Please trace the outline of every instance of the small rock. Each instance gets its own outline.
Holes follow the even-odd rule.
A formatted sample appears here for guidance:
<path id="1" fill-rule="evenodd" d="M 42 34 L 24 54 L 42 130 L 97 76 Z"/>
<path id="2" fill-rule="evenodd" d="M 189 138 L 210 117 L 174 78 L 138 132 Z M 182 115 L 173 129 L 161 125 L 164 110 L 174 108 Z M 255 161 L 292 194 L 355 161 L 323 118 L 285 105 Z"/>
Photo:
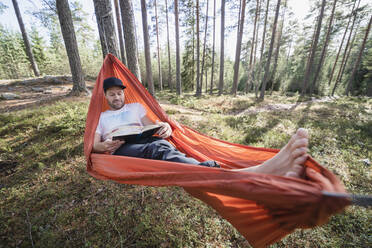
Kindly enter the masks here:
<path id="1" fill-rule="evenodd" d="M 371 164 L 370 160 L 368 159 L 361 159 L 363 160 L 359 160 L 365 163 L 365 165 L 370 166 Z"/>
<path id="2" fill-rule="evenodd" d="M 42 93 L 46 94 L 52 94 L 53 93 L 52 90 L 47 90 Z"/>
<path id="3" fill-rule="evenodd" d="M 12 93 L 2 93 L 1 95 L 0 93 L 0 98 L 3 99 L 7 100 L 11 100 L 15 99 L 20 98 L 20 96 L 16 94 Z"/>
<path id="4" fill-rule="evenodd" d="M 44 89 L 39 87 L 32 87 L 32 89 L 31 87 L 32 91 L 39 92 L 44 92 Z"/>

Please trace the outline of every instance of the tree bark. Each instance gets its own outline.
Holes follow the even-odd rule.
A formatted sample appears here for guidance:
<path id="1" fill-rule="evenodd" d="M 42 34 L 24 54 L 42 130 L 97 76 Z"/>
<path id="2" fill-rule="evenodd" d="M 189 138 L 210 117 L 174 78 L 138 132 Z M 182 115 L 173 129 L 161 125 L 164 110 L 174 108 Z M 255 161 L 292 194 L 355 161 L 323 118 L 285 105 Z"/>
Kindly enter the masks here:
<path id="1" fill-rule="evenodd" d="M 67 0 L 57 0 L 56 5 L 58 16 L 65 45 L 71 71 L 73 82 L 73 88 L 69 95 L 79 95 L 83 94 L 87 95 L 89 92 L 86 87 L 82 70 L 80 56 L 79 57 L 78 47 L 75 34 L 71 13 L 68 2 Z"/>
<path id="2" fill-rule="evenodd" d="M 207 41 L 206 40 L 207 36 L 208 24 L 208 14 L 209 0 L 207 0 L 206 13 L 205 29 L 204 38 L 203 48 L 202 63 L 201 73 L 200 88 L 202 88 L 203 82 L 204 68 L 205 64 L 206 50 L 206 45 Z"/>
<path id="3" fill-rule="evenodd" d="M 256 31 L 258 12 L 259 4 L 259 0 L 256 0 L 256 6 L 255 17 L 253 35 L 251 45 L 250 57 L 249 61 L 248 70 L 248 79 L 246 85 L 246 93 L 248 93 L 250 86 L 249 88 L 249 84 L 252 80 L 252 85 L 254 80 L 253 66 L 252 64 L 254 51 L 255 43 Z"/>
<path id="4" fill-rule="evenodd" d="M 281 0 L 278 0 L 276 10 L 272 32 L 271 38 L 269 51 L 268 53 L 268 57 L 266 63 L 264 76 L 261 90 L 260 95 L 260 100 L 264 100 L 264 97 L 266 86 L 269 73 L 271 59 L 273 48 L 274 43 L 275 35 L 277 24 L 279 13 Z"/>
<path id="5" fill-rule="evenodd" d="M 216 11 L 216 0 L 214 0 L 214 4 L 213 27 L 213 37 L 212 54 L 212 61 L 211 76 L 210 91 L 210 95 L 214 94 L 213 93 L 213 87 L 214 81 L 213 83 L 214 77 L 214 68 L 215 50 L 215 29 Z"/>
<path id="6" fill-rule="evenodd" d="M 312 88 L 315 88 L 317 83 L 317 80 L 321 71 L 321 69 L 323 65 L 324 59 L 328 45 L 332 28 L 334 16 L 337 0 L 334 0 L 333 4 L 330 18 L 326 36 L 325 41 L 323 45 L 322 51 L 321 53 L 320 60 L 318 63 L 312 83 Z"/>
<path id="7" fill-rule="evenodd" d="M 284 21 L 287 4 L 287 0 L 285 0 L 284 7 L 281 18 L 281 21 L 279 25 L 280 29 L 278 32 L 276 42 L 276 47 L 274 57 L 274 64 L 272 73 L 270 77 L 270 79 L 272 83 L 270 93 L 271 96 L 274 88 L 274 84 L 275 76 L 277 68 L 278 61 L 281 43 L 282 31 L 283 31 Z"/>
<path id="8" fill-rule="evenodd" d="M 240 62 L 241 48 L 242 39 L 244 26 L 245 14 L 246 0 L 243 0 L 241 8 L 241 11 L 239 23 L 238 36 L 236 46 L 235 60 L 234 67 L 233 84 L 231 94 L 235 96 L 236 96 L 237 92 L 238 79 Z"/>
<path id="9" fill-rule="evenodd" d="M 200 80 L 200 35 L 199 24 L 200 26 L 199 19 L 199 0 L 196 0 L 196 37 L 197 41 L 196 48 L 197 51 L 196 52 L 197 57 L 196 60 L 197 64 L 196 83 L 196 96 L 201 96 L 201 88 L 202 88 Z"/>
<path id="10" fill-rule="evenodd" d="M 342 69 L 340 68 L 341 69 L 339 78 L 337 80 L 338 82 L 342 82 L 342 77 L 343 79 L 344 72 L 346 68 L 348 60 L 350 56 L 351 52 L 353 48 L 354 42 L 356 38 L 359 26 L 359 22 L 356 28 L 355 27 L 354 35 L 350 43 L 350 45 L 348 51 L 344 51 L 346 52 L 344 53 L 348 52 L 347 53 L 344 64 L 343 63 Z"/>
<path id="11" fill-rule="evenodd" d="M 152 73 L 150 50 L 149 35 L 148 31 L 147 14 L 146 4 L 145 0 L 141 0 L 141 5 L 142 21 L 143 29 L 144 45 L 145 51 L 146 71 L 146 79 L 148 87 L 149 93 L 154 96 L 155 96 L 155 92 L 154 87 Z"/>
<path id="12" fill-rule="evenodd" d="M 116 17 L 117 23 L 117 27 L 119 39 L 120 53 L 121 60 L 125 65 L 127 64 L 125 54 L 125 50 L 123 38 L 122 26 L 121 22 L 120 13 L 119 7 L 118 0 L 114 0 L 114 4 Z"/>
<path id="13" fill-rule="evenodd" d="M 326 0 L 322 0 L 322 3 L 318 21 L 317 23 L 316 32 L 312 46 L 310 54 L 310 57 L 307 65 L 305 74 L 304 79 L 302 91 L 301 96 L 305 95 L 310 77 L 313 66 L 313 64 L 317 47 L 318 42 L 321 28 L 321 24 L 323 19 L 324 11 Z"/>
<path id="14" fill-rule="evenodd" d="M 261 48 L 260 53 L 260 59 L 259 61 L 260 65 L 258 70 L 258 74 L 257 72 L 256 75 L 258 78 L 261 74 L 263 62 L 264 47 L 266 34 L 267 21 L 268 15 L 269 6 L 270 0 L 267 0 L 267 2 L 265 14 L 264 28 L 262 36 Z M 254 89 L 256 97 L 257 99 L 258 94 L 259 86 L 262 82 L 260 80 L 256 80 L 257 82 Z M 248 88 L 248 85 L 247 86 Z"/>
<path id="15" fill-rule="evenodd" d="M 263 58 L 264 48 L 265 39 L 266 33 L 267 19 L 268 15 L 269 5 L 270 0 L 267 0 L 267 2 L 265 14 L 264 28 L 262 36 L 261 48 L 260 61 L 261 62 Z"/>
<path id="16" fill-rule="evenodd" d="M 344 41 L 345 38 L 352 18 L 352 15 L 351 16 L 350 14 L 347 25 L 345 29 L 341 43 L 337 53 L 336 58 L 334 64 L 332 68 L 331 74 L 328 83 L 328 85 L 332 85 L 331 84 L 333 77 L 335 69 L 337 65 L 338 60 L 340 53 L 341 52 Z M 356 4 L 356 0 L 355 0 L 353 6 L 351 13 L 352 14 L 354 12 L 355 4 Z"/>
<path id="17" fill-rule="evenodd" d="M 251 70 L 253 59 L 254 49 L 256 33 L 256 29 L 258 16 L 258 10 L 260 6 L 259 5 L 259 0 L 257 0 L 256 3 L 255 19 L 254 23 L 254 27 L 252 39 L 251 48 L 249 64 L 250 71 Z"/>
<path id="18" fill-rule="evenodd" d="M 356 20 L 357 14 L 355 11 L 353 14 L 354 15 L 352 24 L 350 30 L 348 38 L 342 58 L 341 65 L 340 65 L 336 80 L 335 84 L 332 91 L 332 97 L 338 85 L 341 80 L 341 75 L 343 71 L 344 66 L 346 66 L 346 61 L 348 50 L 350 46 L 350 42 L 352 34 L 354 29 L 354 25 Z M 357 9 L 359 8 L 360 0 L 358 2 Z"/>
<path id="19" fill-rule="evenodd" d="M 139 66 L 138 57 L 137 43 L 136 36 L 134 16 L 132 1 L 130 0 L 120 0 L 121 16 L 122 16 L 123 28 L 125 47 L 127 62 L 128 68 L 138 79 L 141 83 L 141 74 Z"/>
<path id="20" fill-rule="evenodd" d="M 119 58 L 117 39 L 115 31 L 114 21 L 112 13 L 112 6 L 110 0 L 93 0 L 94 4 L 96 18 L 100 37 L 101 45 L 103 56 L 104 59 L 109 52 Z"/>
<path id="21" fill-rule="evenodd" d="M 156 27 L 157 45 L 158 64 L 159 81 L 160 89 L 162 92 L 163 88 L 162 76 L 161 65 L 161 59 L 160 50 L 159 33 L 158 17 L 157 10 L 157 0 L 155 0 L 154 3 L 155 7 L 155 11 Z"/>
<path id="22" fill-rule="evenodd" d="M 369 32 L 371 28 L 372 19 L 372 15 L 371 15 L 368 26 L 367 27 L 363 41 L 359 51 L 358 57 L 356 62 L 354 65 L 354 67 L 348 83 L 347 87 L 345 91 L 345 95 L 349 96 L 350 91 L 352 91 L 352 87 L 356 72 L 358 69 L 362 56 L 368 37 Z"/>
<path id="23" fill-rule="evenodd" d="M 253 61 L 253 65 L 257 64 L 256 63 L 256 57 L 258 41 L 259 27 L 260 27 L 259 23 L 261 11 L 261 0 L 259 0 L 258 5 L 260 7 L 258 7 L 256 29 L 256 33 L 254 49 Z"/>
<path id="24" fill-rule="evenodd" d="M 221 48 L 220 57 L 220 65 L 219 82 L 218 95 L 221 95 L 223 91 L 224 81 L 224 40 L 225 22 L 225 0 L 221 0 L 221 33 L 220 50 Z"/>
<path id="25" fill-rule="evenodd" d="M 167 0 L 165 0 L 166 19 L 167 35 L 167 41 L 168 59 L 168 88 L 169 86 L 170 90 L 173 90 L 172 78 L 171 69 L 171 60 L 170 47 L 169 30 L 168 13 L 168 7 Z"/>
<path id="26" fill-rule="evenodd" d="M 181 95 L 182 93 L 180 69 L 180 51 L 179 32 L 179 21 L 178 4 L 178 0 L 175 0 L 174 3 L 175 22 L 176 48 L 176 89 L 177 95 Z"/>
<path id="27" fill-rule="evenodd" d="M 15 0 L 12 0 L 12 1 L 16 15 L 20 28 L 22 35 L 24 43 L 27 56 L 31 64 L 35 76 L 40 76 L 40 73 L 37 65 L 35 61 L 34 56 L 32 52 L 31 46 L 29 42 L 27 34 L 23 21 L 18 4 L 19 3 Z"/>

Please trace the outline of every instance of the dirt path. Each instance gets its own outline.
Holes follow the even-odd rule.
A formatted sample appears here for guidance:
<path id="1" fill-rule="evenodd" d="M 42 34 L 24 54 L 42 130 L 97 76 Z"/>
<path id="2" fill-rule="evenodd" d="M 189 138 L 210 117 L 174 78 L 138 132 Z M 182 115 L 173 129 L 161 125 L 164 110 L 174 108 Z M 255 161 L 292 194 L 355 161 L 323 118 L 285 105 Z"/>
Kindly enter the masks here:
<path id="1" fill-rule="evenodd" d="M 67 94 L 71 91 L 73 85 L 71 80 L 67 77 L 46 77 L 40 78 L 20 81 L 8 80 L 0 80 L 0 98 L 4 98 L 4 94 L 13 96 L 15 99 L 0 99 L 0 113 L 8 112 L 42 104 L 47 102 L 56 101 L 65 98 Z M 92 89 L 95 83 L 91 81 L 86 81 L 87 89 Z"/>
<path id="2" fill-rule="evenodd" d="M 3 100 L 5 99 L 0 100 L 0 113 L 13 111 L 41 104 L 52 101 L 56 101 L 64 98 L 68 92 L 72 89 L 72 84 L 71 79 L 59 80 L 53 79 L 53 77 L 45 77 L 43 78 L 39 78 L 21 81 L 7 80 L 0 80 L 0 95 L 10 93 L 15 95 L 16 99 Z M 283 111 L 289 111 L 299 107 L 304 106 L 310 103 L 327 102 L 335 100 L 335 97 L 326 97 L 319 99 L 313 99 L 309 101 L 289 104 L 268 104 L 261 106 L 253 106 L 238 112 L 227 114 L 226 115 L 241 116 L 260 112 Z M 164 110 L 170 112 L 177 114 L 190 116 L 193 120 L 199 120 L 205 118 L 203 115 L 204 111 L 190 108 L 179 105 L 172 104 L 166 101 L 159 101 Z M 92 90 L 95 82 L 91 81 L 86 81 L 87 87 Z"/>

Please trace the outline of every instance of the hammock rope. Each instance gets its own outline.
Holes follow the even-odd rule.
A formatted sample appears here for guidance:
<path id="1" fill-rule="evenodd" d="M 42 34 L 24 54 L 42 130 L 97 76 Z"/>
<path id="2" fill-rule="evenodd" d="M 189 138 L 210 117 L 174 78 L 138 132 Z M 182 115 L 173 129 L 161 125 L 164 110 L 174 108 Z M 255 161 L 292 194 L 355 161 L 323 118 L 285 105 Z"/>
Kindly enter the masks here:
<path id="1" fill-rule="evenodd" d="M 152 97 L 138 80 L 115 56 L 108 54 L 105 59 L 95 85 L 88 111 L 84 140 L 84 151 L 87 162 L 87 173 L 98 179 L 115 181 L 119 183 L 136 184 L 151 186 L 181 186 L 190 194 L 208 204 L 235 227 L 249 242 L 253 247 L 264 247 L 277 241 L 298 228 L 307 228 L 326 223 L 331 215 L 343 210 L 351 202 L 348 197 L 336 197 L 324 195 L 320 185 L 309 180 L 253 173 L 231 171 L 231 169 L 242 168 L 258 165 L 274 156 L 280 150 L 264 148 L 258 148 L 222 141 L 202 134 L 169 118 L 156 100 Z M 139 102 L 145 107 L 149 119 L 153 121 L 167 121 L 171 126 L 174 132 L 169 140 L 176 148 L 199 161 L 208 160 L 216 160 L 222 168 L 212 168 L 172 162 L 92 153 L 94 135 L 101 112 L 107 110 L 108 106 L 103 93 L 102 85 L 105 78 L 114 76 L 121 79 L 126 86 L 125 103 Z M 331 182 L 340 182 L 334 175 L 310 157 L 305 164 L 330 179 Z"/>

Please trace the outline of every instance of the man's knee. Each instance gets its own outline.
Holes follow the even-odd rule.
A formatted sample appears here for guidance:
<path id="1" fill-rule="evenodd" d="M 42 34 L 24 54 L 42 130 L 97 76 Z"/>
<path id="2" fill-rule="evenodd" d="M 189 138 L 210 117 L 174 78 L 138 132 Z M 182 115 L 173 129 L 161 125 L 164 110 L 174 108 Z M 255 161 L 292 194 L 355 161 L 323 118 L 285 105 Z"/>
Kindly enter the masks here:
<path id="1" fill-rule="evenodd" d="M 165 155 L 174 150 L 176 149 L 170 144 L 170 143 L 165 140 L 161 139 L 162 140 L 157 140 L 150 143 L 146 152 L 147 152 L 147 156 L 150 158 L 157 159 L 163 159 L 164 155 Z"/>

